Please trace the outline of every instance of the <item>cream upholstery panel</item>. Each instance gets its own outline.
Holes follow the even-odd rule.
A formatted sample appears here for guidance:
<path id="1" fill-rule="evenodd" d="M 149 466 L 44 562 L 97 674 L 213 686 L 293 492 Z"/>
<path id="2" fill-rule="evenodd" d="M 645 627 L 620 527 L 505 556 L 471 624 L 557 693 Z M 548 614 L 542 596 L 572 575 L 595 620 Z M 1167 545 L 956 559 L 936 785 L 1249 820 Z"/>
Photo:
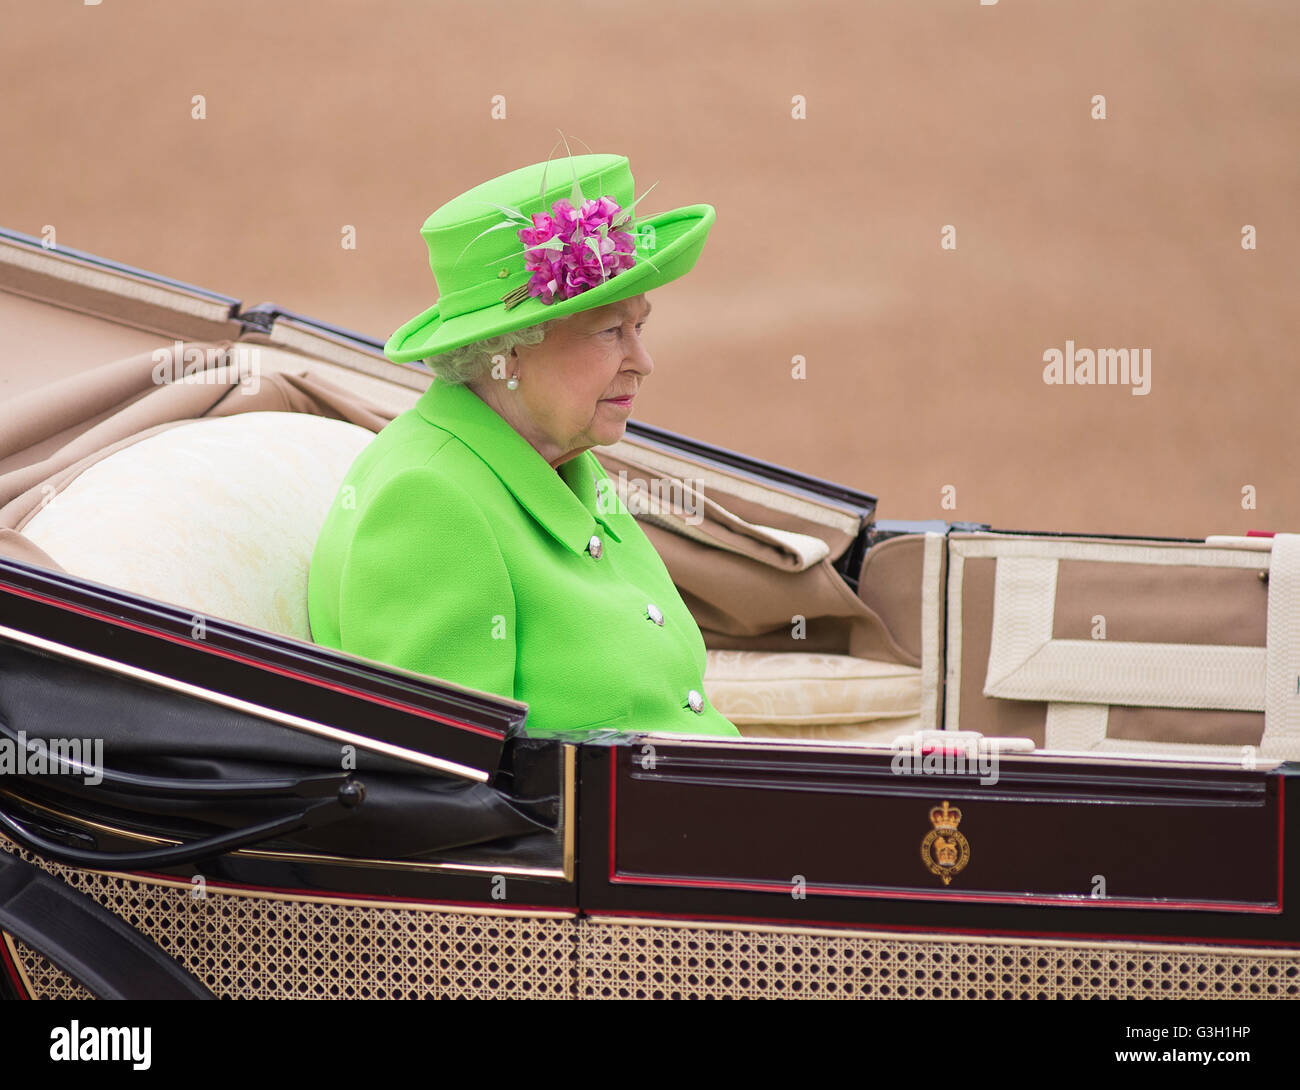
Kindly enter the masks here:
<path id="1" fill-rule="evenodd" d="M 1300 681 L 1300 536 L 1280 533 L 1271 539 L 1212 538 L 1200 543 L 1049 539 L 991 533 L 951 539 L 948 587 L 948 660 L 961 663 L 963 628 L 961 597 L 966 558 L 996 557 L 995 589 L 989 655 L 981 695 L 1002 699 L 1046 702 L 1045 749 L 1177 755 L 1188 758 L 1251 759 L 1254 747 L 1108 737 L 1108 719 L 1111 706 L 1258 711 L 1266 713 L 1259 756 L 1295 759 L 1300 755 L 1300 705 L 1293 697 Z M 1267 646 L 1070 639 L 1053 637 L 1060 561 L 1244 569 L 1269 572 Z M 980 683 L 968 673 L 953 672 L 948 678 L 946 727 L 959 730 L 960 685 Z"/>
<path id="2" fill-rule="evenodd" d="M 142 439 L 89 466 L 26 523 L 22 532 L 72 574 L 215 616 L 309 641 L 307 574 L 315 539 L 347 469 L 375 433 L 340 420 L 293 412 L 250 412 L 227 417 L 196 420 Z"/>
<path id="3" fill-rule="evenodd" d="M 855 741 L 884 740 L 919 728 L 922 681 L 920 668 L 835 654 L 718 650 L 708 650 L 704 682 L 710 701 L 748 737 L 795 738 Z"/>

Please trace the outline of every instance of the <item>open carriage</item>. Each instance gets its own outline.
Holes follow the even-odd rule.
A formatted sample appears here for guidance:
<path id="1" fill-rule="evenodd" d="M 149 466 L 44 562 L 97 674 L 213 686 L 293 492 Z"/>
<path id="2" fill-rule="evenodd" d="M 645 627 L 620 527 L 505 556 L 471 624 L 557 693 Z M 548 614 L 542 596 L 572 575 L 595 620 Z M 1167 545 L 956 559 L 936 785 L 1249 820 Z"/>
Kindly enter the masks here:
<path id="1" fill-rule="evenodd" d="M 877 520 L 875 497 L 634 421 L 622 442 L 594 450 L 656 546 L 706 638 L 708 699 L 746 735 L 737 741 L 580 728 L 559 739 L 528 738 L 526 705 L 313 645 L 307 625 L 306 573 L 316 533 L 353 457 L 431 381 L 427 369 L 387 362 L 377 342 L 269 305 L 256 306 L 0 230 L 0 982 L 16 996 L 398 997 L 845 996 L 1294 996 L 1300 993 L 1300 908 L 1285 792 L 1300 760 L 1300 540 L 1288 534 L 1189 540 L 1002 531 L 981 524 Z"/>

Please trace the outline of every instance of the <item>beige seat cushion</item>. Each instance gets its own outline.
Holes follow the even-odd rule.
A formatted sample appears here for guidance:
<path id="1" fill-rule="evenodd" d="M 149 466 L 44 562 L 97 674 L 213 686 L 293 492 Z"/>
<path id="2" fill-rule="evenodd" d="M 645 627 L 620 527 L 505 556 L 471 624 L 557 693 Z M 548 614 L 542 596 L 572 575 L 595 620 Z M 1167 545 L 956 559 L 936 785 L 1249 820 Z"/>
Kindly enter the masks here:
<path id="1" fill-rule="evenodd" d="M 748 737 L 819 739 L 849 741 L 885 741 L 920 728 L 921 674 L 920 668 L 835 654 L 744 651 L 710 649 L 707 654 L 704 682 L 709 700 Z"/>
<path id="2" fill-rule="evenodd" d="M 307 573 L 316 537 L 347 469 L 375 434 L 359 425 L 304 413 L 259 411 L 193 421 L 151 435 L 85 468 L 27 522 L 21 531 L 71 573 L 213 616 L 310 641 L 307 607 Z"/>

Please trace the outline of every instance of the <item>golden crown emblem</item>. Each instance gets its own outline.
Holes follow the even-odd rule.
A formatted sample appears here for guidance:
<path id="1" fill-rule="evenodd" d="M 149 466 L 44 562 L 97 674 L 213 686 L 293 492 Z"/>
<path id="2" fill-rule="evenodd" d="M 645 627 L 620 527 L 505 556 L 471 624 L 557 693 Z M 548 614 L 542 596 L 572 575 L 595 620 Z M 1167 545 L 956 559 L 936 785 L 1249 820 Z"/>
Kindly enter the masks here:
<path id="1" fill-rule="evenodd" d="M 934 850 L 934 856 L 941 867 L 950 867 L 956 865 L 959 855 L 959 850 L 957 842 L 940 837 L 935 843 Z"/>
<path id="2" fill-rule="evenodd" d="M 957 808 L 950 808 L 946 799 L 940 807 L 933 808 L 930 812 L 930 819 L 934 828 L 941 832 L 951 832 L 956 830 L 962 819 L 962 811 Z"/>
<path id="3" fill-rule="evenodd" d="M 963 816 L 961 810 L 951 806 L 945 799 L 941 805 L 930 809 L 930 818 L 933 827 L 921 843 L 921 857 L 927 868 L 947 885 L 957 873 L 964 869 L 970 859 L 970 846 L 966 837 L 957 830 Z"/>

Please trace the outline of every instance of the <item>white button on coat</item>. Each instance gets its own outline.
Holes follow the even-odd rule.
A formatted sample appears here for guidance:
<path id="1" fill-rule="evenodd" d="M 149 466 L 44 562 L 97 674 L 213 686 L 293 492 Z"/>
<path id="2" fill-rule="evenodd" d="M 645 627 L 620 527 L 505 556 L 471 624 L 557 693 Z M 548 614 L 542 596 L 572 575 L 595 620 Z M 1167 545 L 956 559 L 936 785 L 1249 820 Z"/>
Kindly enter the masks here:
<path id="1" fill-rule="evenodd" d="M 599 559 L 602 551 L 602 544 L 599 536 L 593 535 L 590 539 L 588 546 L 588 550 L 591 556 L 595 559 Z"/>
<path id="2" fill-rule="evenodd" d="M 648 603 L 646 607 L 647 616 L 657 625 L 662 626 L 664 623 L 664 617 L 662 613 L 654 603 Z"/>
<path id="3" fill-rule="evenodd" d="M 688 705 L 693 712 L 697 714 L 702 713 L 704 706 L 704 698 L 698 691 L 693 689 L 688 692 L 687 701 Z"/>

